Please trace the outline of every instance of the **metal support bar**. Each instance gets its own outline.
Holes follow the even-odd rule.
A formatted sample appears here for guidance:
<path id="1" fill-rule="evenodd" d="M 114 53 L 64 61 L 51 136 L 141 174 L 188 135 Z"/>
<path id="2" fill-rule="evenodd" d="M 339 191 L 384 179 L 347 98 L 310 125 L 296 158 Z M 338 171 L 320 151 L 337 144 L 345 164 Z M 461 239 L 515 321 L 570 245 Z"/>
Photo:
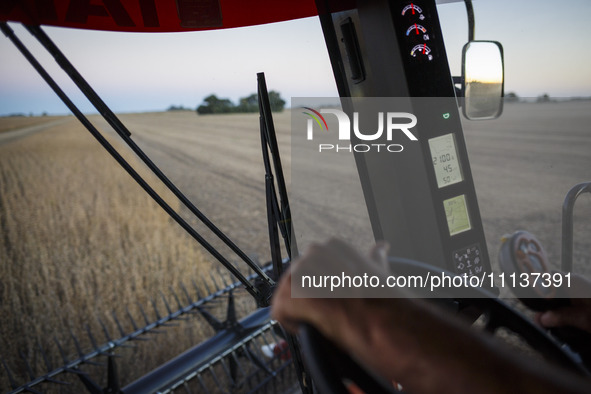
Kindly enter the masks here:
<path id="1" fill-rule="evenodd" d="M 584 193 L 591 193 L 591 182 L 581 183 L 573 187 L 567 194 L 563 203 L 562 212 L 562 242 L 561 265 L 562 272 L 571 272 L 573 267 L 574 232 L 574 208 L 577 198 Z"/>
<path id="2" fill-rule="evenodd" d="M 472 2 L 472 0 L 465 0 L 468 22 L 468 41 L 473 41 L 475 38 L 475 20 L 473 7 Z"/>

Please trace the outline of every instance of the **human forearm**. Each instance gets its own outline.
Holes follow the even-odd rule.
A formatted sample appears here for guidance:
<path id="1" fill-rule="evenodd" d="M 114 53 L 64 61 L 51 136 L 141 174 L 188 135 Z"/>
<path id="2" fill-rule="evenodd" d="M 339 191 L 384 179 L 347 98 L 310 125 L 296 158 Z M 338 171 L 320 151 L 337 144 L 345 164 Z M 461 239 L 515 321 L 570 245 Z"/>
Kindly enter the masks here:
<path id="1" fill-rule="evenodd" d="M 548 365 L 542 361 L 533 361 L 511 351 L 508 346 L 495 339 L 473 329 L 423 301 L 399 299 L 385 300 L 367 300 L 363 322 L 358 322 L 343 340 L 342 346 L 349 349 L 371 368 L 389 379 L 402 383 L 406 390 L 413 393 L 476 393 L 496 393 L 513 392 L 526 393 L 589 392 L 588 382 Z M 351 316 L 359 313 L 353 309 L 348 309 Z"/>

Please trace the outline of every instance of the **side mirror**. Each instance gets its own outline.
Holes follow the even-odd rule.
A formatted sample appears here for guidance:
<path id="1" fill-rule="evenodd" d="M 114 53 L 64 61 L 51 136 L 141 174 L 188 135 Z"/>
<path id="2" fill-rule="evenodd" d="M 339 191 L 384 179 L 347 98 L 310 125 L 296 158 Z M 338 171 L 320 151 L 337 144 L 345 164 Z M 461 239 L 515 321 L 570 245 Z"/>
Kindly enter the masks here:
<path id="1" fill-rule="evenodd" d="M 504 66 L 502 45 L 495 41 L 470 41 L 463 47 L 462 64 L 462 89 L 464 97 L 463 112 L 466 118 L 472 120 L 479 120 L 494 119 L 501 115 L 503 108 L 504 76 Z"/>

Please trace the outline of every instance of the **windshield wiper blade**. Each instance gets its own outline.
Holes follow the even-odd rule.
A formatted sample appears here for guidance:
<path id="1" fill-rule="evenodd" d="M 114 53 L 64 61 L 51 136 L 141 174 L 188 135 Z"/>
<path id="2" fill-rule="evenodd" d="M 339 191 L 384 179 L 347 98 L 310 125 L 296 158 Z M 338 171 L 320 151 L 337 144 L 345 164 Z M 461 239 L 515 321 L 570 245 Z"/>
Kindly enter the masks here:
<path id="1" fill-rule="evenodd" d="M 297 257 L 298 251 L 296 239 L 293 233 L 293 226 L 291 212 L 285 180 L 272 115 L 272 111 L 264 73 L 258 73 L 257 76 L 261 134 L 264 164 L 267 181 L 268 210 L 275 216 L 276 225 L 280 229 L 284 242 L 287 253 L 290 259 Z M 274 177 L 273 168 L 276 172 Z"/>

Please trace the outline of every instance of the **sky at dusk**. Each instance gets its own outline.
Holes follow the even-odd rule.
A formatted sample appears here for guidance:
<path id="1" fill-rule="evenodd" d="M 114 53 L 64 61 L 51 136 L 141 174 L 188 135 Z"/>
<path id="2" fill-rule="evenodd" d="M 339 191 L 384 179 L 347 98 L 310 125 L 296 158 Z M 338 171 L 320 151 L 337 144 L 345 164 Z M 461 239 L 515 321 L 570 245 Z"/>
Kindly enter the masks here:
<path id="1" fill-rule="evenodd" d="M 174 105 L 196 108 L 209 93 L 235 101 L 256 91 L 256 72 L 265 72 L 269 89 L 278 91 L 283 98 L 315 96 L 338 96 L 320 26 L 316 17 L 261 26 L 203 32 L 147 34 L 102 32 L 46 27 L 47 33 L 115 112 L 160 111 Z M 473 0 L 476 19 L 476 39 L 500 41 L 504 46 L 506 92 L 514 92 L 523 97 L 535 97 L 546 93 L 554 97 L 591 96 L 591 54 L 588 48 L 591 37 L 591 0 Z M 3 34 L 0 38 L 0 116 L 14 113 L 35 114 L 66 114 L 67 109 Z M 452 74 L 460 75 L 461 49 L 467 39 L 467 20 L 463 2 L 439 5 L 440 16 Z M 28 44 L 54 77 L 61 83 L 84 112 L 94 112 L 46 53 L 19 25 L 11 24 L 21 39 Z"/>

